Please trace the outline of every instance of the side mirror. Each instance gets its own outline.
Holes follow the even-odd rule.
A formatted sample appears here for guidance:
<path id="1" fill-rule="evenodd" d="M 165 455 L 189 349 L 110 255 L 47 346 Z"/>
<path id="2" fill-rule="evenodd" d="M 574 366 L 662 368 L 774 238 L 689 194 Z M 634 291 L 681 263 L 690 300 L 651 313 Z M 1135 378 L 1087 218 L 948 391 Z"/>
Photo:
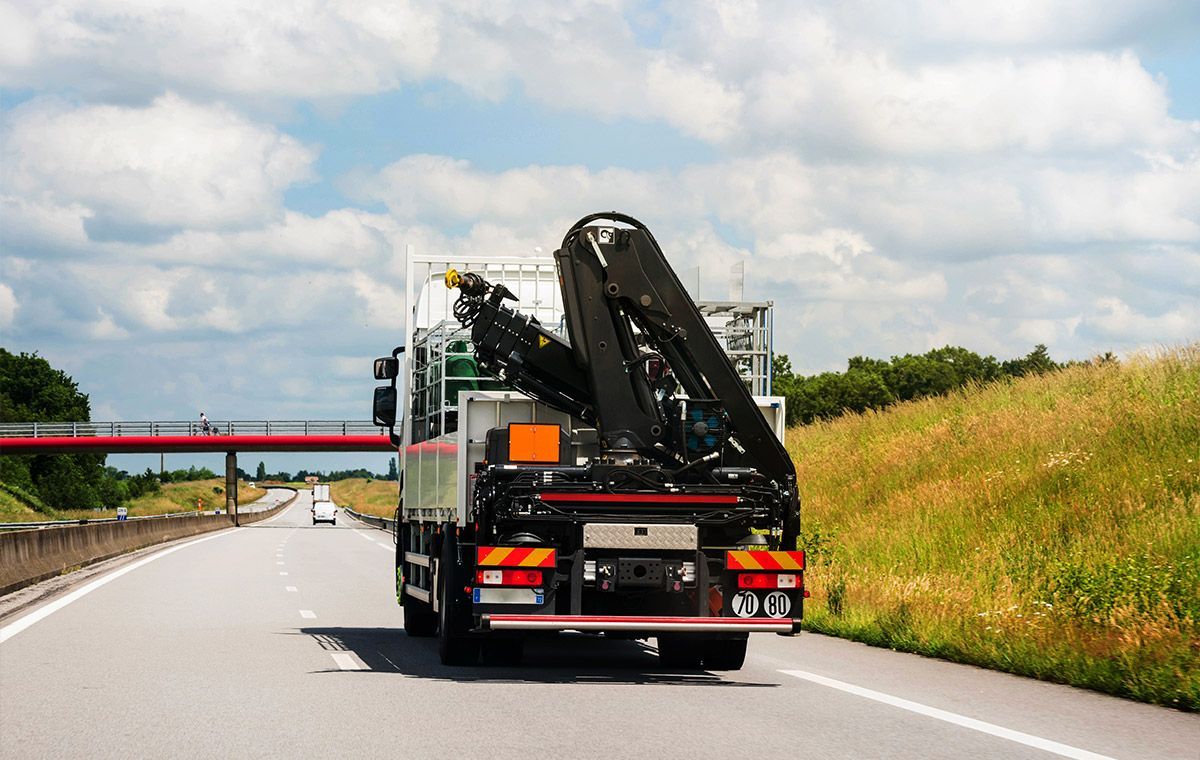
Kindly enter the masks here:
<path id="1" fill-rule="evenodd" d="M 395 347 L 390 357 L 377 358 L 374 362 L 374 377 L 378 380 L 394 380 L 399 376 L 400 368 L 399 355 L 405 352 L 405 346 Z"/>
<path id="2" fill-rule="evenodd" d="M 374 389 L 373 412 L 373 420 L 375 425 L 390 428 L 394 427 L 396 418 L 397 400 L 397 392 L 395 386 L 379 386 Z"/>
<path id="3" fill-rule="evenodd" d="M 374 376 L 376 380 L 390 380 L 396 378 L 399 374 L 399 360 L 394 357 L 384 357 L 375 359 L 374 364 Z"/>

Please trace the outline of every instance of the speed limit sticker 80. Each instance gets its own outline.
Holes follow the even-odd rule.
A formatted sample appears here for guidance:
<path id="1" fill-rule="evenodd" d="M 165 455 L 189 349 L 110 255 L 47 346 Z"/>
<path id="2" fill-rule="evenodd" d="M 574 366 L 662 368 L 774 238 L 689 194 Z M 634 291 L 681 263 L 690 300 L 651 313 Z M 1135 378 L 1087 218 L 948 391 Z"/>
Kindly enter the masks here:
<path id="1" fill-rule="evenodd" d="M 752 591 L 743 590 L 734 595 L 730 602 L 731 609 L 735 616 L 746 618 L 755 616 L 760 610 L 764 616 L 775 618 L 782 618 L 789 615 L 791 608 L 791 600 L 786 593 L 779 591 L 768 592 L 760 598 L 759 594 Z"/>

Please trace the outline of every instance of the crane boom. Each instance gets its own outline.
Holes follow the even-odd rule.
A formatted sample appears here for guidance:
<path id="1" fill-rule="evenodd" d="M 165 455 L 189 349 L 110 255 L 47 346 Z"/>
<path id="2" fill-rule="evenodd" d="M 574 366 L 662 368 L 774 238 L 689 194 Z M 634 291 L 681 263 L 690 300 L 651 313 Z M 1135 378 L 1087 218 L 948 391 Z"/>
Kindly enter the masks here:
<path id="1" fill-rule="evenodd" d="M 664 466 L 711 470 L 718 467 L 747 467 L 778 483 L 788 502 L 784 511 L 784 541 L 799 534 L 799 511 L 794 464 L 762 415 L 743 381 L 671 267 L 651 232 L 635 218 L 612 211 L 585 216 L 569 229 L 556 253 L 569 341 L 503 303 L 517 298 L 502 285 L 493 285 L 474 273 L 447 272 L 447 286 L 461 289 L 454 315 L 470 328 L 479 366 L 533 397 L 597 426 L 601 450 L 613 461 L 652 461 Z"/>

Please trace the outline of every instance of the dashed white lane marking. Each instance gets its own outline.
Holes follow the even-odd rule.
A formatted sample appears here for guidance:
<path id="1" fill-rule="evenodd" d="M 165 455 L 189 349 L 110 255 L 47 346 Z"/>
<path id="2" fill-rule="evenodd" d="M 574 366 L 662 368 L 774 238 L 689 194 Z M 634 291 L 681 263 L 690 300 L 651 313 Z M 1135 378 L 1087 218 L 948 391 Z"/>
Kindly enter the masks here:
<path id="1" fill-rule="evenodd" d="M 297 592 L 298 588 L 294 586 L 286 586 L 285 589 L 288 592 Z"/>
<path id="2" fill-rule="evenodd" d="M 276 564 L 281 566 L 286 564 L 282 561 L 277 561 L 277 563 Z"/>
<path id="3" fill-rule="evenodd" d="M 338 668 L 345 671 L 365 670 L 366 668 L 351 654 L 347 652 L 332 652 L 331 655 Z"/>
<path id="4" fill-rule="evenodd" d="M 244 529 L 236 528 L 230 531 L 225 531 L 167 548 L 106 575 L 66 595 L 35 610 L 0 629 L 0 644 L 39 621 L 97 589 L 136 569 L 165 556 L 192 545 L 222 537 Z"/>
<path id="5" fill-rule="evenodd" d="M 302 618 L 309 619 L 314 619 L 318 616 L 312 611 L 310 610 L 302 610 L 304 609 L 298 611 Z"/>
<path id="6" fill-rule="evenodd" d="M 1066 757 L 1082 760 L 1114 760 L 1110 757 L 1064 744 L 936 708 L 802 670 L 779 670 L 785 674 L 922 715 Z"/>
<path id="7" fill-rule="evenodd" d="M 280 571 L 279 574 L 281 576 L 287 576 L 290 574 L 286 571 Z"/>

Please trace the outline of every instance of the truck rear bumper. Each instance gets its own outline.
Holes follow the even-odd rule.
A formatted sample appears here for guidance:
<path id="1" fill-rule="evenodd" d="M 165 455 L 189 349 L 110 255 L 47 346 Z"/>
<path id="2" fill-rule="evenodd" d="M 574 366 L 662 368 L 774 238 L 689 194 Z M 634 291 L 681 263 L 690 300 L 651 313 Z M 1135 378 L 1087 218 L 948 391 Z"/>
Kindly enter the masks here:
<path id="1" fill-rule="evenodd" d="M 482 628 L 490 630 L 611 631 L 666 632 L 775 633 L 795 633 L 800 631 L 800 621 L 791 619 L 760 618 L 617 616 L 529 615 L 486 614 L 481 617 Z"/>

